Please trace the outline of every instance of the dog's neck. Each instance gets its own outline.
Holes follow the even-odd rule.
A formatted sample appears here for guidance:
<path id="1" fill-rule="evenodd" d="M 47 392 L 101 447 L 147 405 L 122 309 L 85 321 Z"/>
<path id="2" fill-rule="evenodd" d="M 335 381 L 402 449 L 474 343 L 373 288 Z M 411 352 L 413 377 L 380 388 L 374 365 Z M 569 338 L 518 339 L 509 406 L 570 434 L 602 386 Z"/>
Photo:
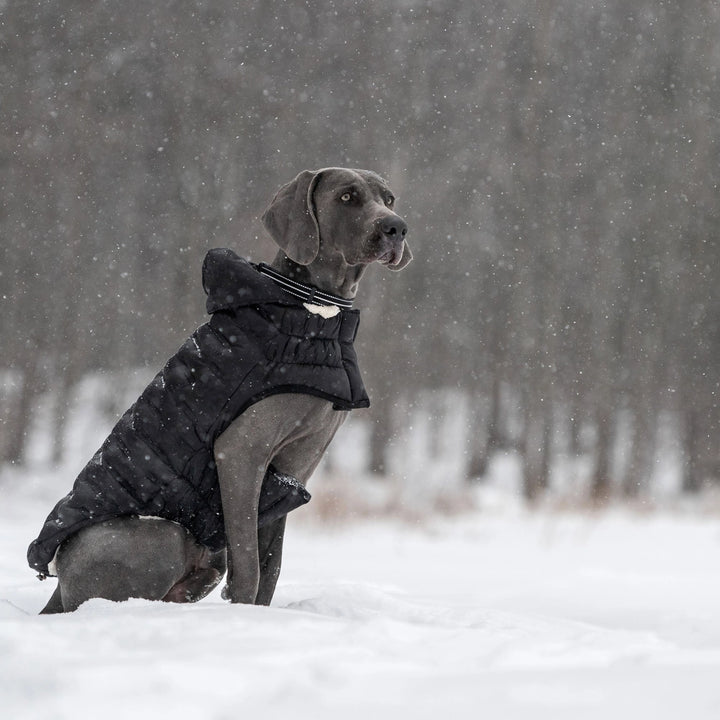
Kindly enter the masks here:
<path id="1" fill-rule="evenodd" d="M 284 252 L 280 251 L 270 266 L 286 277 L 296 281 L 334 295 L 351 300 L 355 298 L 360 280 L 367 266 L 363 264 L 348 266 L 341 256 L 328 258 L 324 258 L 320 256 L 308 265 L 301 265 L 288 258 Z"/>

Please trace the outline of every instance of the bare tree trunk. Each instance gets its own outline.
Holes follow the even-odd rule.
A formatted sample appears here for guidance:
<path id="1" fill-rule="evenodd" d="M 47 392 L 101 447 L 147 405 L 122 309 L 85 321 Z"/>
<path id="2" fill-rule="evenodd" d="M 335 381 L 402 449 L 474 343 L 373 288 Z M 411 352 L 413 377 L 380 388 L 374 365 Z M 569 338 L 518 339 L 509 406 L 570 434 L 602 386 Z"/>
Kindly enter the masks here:
<path id="1" fill-rule="evenodd" d="M 690 408 L 685 413 L 685 419 L 683 425 L 683 450 L 684 456 L 682 486 L 683 492 L 696 493 L 701 491 L 704 484 L 702 475 L 700 471 L 700 442 L 701 428 L 697 410 Z"/>
<path id="2" fill-rule="evenodd" d="M 625 470 L 623 481 L 623 496 L 630 498 L 638 497 L 648 486 L 652 473 L 652 465 L 654 454 L 654 429 L 650 412 L 647 408 L 637 408 L 634 414 L 630 440 L 629 462 Z"/>
<path id="3" fill-rule="evenodd" d="M 606 504 L 609 500 L 611 495 L 612 483 L 610 474 L 612 445 L 614 426 L 612 413 L 607 407 L 600 407 L 598 411 L 596 422 L 597 428 L 596 453 L 595 467 L 592 478 L 590 491 L 592 501 L 597 504 Z"/>
<path id="4" fill-rule="evenodd" d="M 33 359 L 26 366 L 26 371 L 23 376 L 22 385 L 15 408 L 10 415 L 8 423 L 9 427 L 8 438 L 5 450 L 6 461 L 12 464 L 22 464 L 25 460 L 26 445 L 33 418 L 33 410 L 35 402 L 41 391 L 41 378 L 37 361 Z"/>
<path id="5" fill-rule="evenodd" d="M 581 410 L 581 402 L 574 396 L 570 406 L 570 417 L 568 418 L 569 438 L 569 452 L 574 457 L 580 456 L 582 452 L 581 441 L 581 431 L 582 427 Z"/>
<path id="6" fill-rule="evenodd" d="M 503 442 L 502 421 L 502 402 L 501 393 L 502 379 L 498 373 L 494 373 L 491 386 L 491 402 L 488 420 L 487 437 L 488 452 L 489 454 L 501 447 Z"/>
<path id="7" fill-rule="evenodd" d="M 530 398 L 527 410 L 522 447 L 523 451 L 523 490 L 525 498 L 531 502 L 535 501 L 549 485 L 550 461 L 550 449 L 552 433 L 552 414 L 549 401 L 539 398 Z"/>
<path id="8" fill-rule="evenodd" d="M 542 440 L 542 462 L 540 476 L 541 488 L 543 492 L 549 489 L 550 481 L 552 450 L 553 424 L 552 409 L 548 402 L 545 407 Z"/>
<path id="9" fill-rule="evenodd" d="M 392 410 L 390 402 L 384 397 L 378 397 L 373 403 L 371 429 L 369 447 L 369 469 L 372 474 L 382 476 L 386 475 L 388 470 L 387 457 L 388 444 L 393 431 Z"/>
<path id="10" fill-rule="evenodd" d="M 51 445 L 51 463 L 56 466 L 62 462 L 64 452 L 69 402 L 75 383 L 72 372 L 69 368 L 55 380 L 55 393 L 52 414 L 52 435 L 50 439 Z"/>
<path id="11" fill-rule="evenodd" d="M 468 435 L 470 440 L 469 458 L 466 470 L 466 478 L 470 480 L 481 478 L 485 476 L 492 453 L 499 446 L 500 410 L 500 381 L 496 372 L 491 379 L 489 398 L 475 397 L 470 408 L 470 431 Z"/>

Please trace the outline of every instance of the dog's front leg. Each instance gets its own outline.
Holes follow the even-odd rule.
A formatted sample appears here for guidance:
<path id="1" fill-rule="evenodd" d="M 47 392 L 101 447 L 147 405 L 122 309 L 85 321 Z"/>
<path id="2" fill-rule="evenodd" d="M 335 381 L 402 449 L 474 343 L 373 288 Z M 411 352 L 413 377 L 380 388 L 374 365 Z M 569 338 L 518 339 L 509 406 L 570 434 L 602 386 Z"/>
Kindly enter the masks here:
<path id="1" fill-rule="evenodd" d="M 233 473 L 232 478 L 226 473 L 224 482 L 220 473 L 220 483 L 225 521 L 225 529 L 227 541 L 227 572 L 226 585 L 222 596 L 234 603 L 255 604 L 260 581 L 260 563 L 258 543 L 257 512 L 257 496 L 249 492 L 238 492 L 238 485 L 245 491 L 248 485 L 251 490 L 256 483 L 252 478 L 244 478 L 239 474 Z M 258 477 L 262 480 L 263 473 L 258 473 Z"/>
<path id="2" fill-rule="evenodd" d="M 215 442 L 215 454 L 222 501 L 227 543 L 227 583 L 222 595 L 231 602 L 252 604 L 256 602 L 260 580 L 260 561 L 258 543 L 258 501 L 266 469 L 266 462 L 262 453 L 253 452 L 253 448 L 245 443 L 241 423 L 235 422 Z"/>
<path id="3" fill-rule="evenodd" d="M 259 530 L 260 580 L 256 601 L 257 605 L 270 605 L 280 573 L 281 568 L 282 552 L 286 518 L 282 517 Z"/>

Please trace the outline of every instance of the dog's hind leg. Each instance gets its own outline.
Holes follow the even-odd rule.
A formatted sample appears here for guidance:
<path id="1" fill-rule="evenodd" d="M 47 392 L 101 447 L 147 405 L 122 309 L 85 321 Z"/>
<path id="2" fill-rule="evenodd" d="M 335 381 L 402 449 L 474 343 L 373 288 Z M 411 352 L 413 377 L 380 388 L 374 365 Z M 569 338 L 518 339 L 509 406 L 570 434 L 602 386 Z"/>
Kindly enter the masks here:
<path id="1" fill-rule="evenodd" d="M 132 517 L 121 517 L 85 528 L 67 540 L 59 550 L 56 561 L 63 611 L 72 611 L 91 598 L 101 598 L 116 601 L 138 598 L 162 600 L 177 582 L 187 574 L 188 543 L 196 544 L 187 531 L 177 524 L 157 518 L 147 519 Z"/>
<path id="2" fill-rule="evenodd" d="M 195 543 L 188 539 L 186 564 L 187 572 L 169 591 L 162 599 L 168 602 L 176 602 L 181 603 L 197 601 L 209 594 L 221 582 L 226 570 L 226 555 L 224 550 L 219 552 L 213 553 L 206 548 Z"/>

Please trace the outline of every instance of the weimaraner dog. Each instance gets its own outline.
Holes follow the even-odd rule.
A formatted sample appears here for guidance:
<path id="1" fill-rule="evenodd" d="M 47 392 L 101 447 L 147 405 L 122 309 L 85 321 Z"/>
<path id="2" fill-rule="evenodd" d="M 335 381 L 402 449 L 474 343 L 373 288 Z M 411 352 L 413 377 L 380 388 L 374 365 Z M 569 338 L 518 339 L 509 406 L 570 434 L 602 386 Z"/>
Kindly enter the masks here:
<path id="1" fill-rule="evenodd" d="M 309 394 L 285 393 L 271 395 L 252 404 L 217 437 L 214 446 L 227 549 L 213 552 L 198 543 L 182 525 L 165 519 L 125 516 L 94 524 L 75 533 L 60 546 L 56 556 L 58 587 L 42 613 L 70 612 L 90 598 L 122 600 L 132 597 L 180 602 L 196 601 L 208 594 L 228 572 L 222 597 L 234 603 L 270 604 L 280 571 L 285 516 L 258 528 L 258 506 L 266 469 L 270 466 L 298 481 L 304 487 L 348 412 L 334 409 L 332 401 Z M 375 262 L 397 271 L 413 258 L 405 240 L 408 225 L 394 211 L 394 198 L 386 182 L 373 172 L 330 167 L 317 171 L 304 171 L 279 191 L 263 216 L 263 225 L 281 249 L 270 267 L 280 275 L 341 298 L 352 299 L 357 293 L 359 282 L 367 266 Z"/>

